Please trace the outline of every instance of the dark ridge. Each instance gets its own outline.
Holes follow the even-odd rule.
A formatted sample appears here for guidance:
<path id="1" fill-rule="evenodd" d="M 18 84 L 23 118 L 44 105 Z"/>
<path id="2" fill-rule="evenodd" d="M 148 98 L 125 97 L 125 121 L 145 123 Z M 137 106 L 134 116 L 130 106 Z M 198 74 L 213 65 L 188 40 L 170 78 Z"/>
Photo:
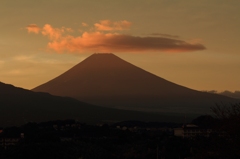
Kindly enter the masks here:
<path id="1" fill-rule="evenodd" d="M 29 122 L 41 122 L 53 120 L 60 120 L 73 119 L 85 123 L 93 124 L 100 123 L 110 123 L 119 122 L 125 120 L 157 121 L 162 121 L 168 118 L 168 120 L 173 121 L 179 121 L 179 118 L 175 117 L 175 114 L 171 114 L 170 116 L 156 114 L 152 113 L 148 113 L 133 111 L 121 110 L 101 107 L 85 103 L 69 97 L 63 97 L 55 96 L 45 93 L 34 92 L 20 88 L 15 87 L 11 85 L 0 82 L 0 113 L 1 111 L 0 120 L 0 127 L 12 126 L 16 126 L 28 123 Z"/>

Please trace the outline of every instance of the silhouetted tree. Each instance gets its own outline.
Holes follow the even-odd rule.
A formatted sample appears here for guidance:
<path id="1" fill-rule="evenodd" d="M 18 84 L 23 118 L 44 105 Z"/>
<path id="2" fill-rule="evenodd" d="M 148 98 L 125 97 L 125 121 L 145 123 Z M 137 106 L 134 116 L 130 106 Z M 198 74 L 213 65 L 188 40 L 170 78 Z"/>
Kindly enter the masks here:
<path id="1" fill-rule="evenodd" d="M 225 131 L 227 133 L 232 137 L 240 139 L 240 103 L 238 104 L 234 104 L 230 106 L 222 105 L 216 105 L 216 107 L 213 107 L 212 110 L 216 116 L 216 118 L 220 120 L 221 122 L 221 129 Z"/>
<path id="2" fill-rule="evenodd" d="M 239 149 L 240 145 L 240 103 L 237 104 L 232 104 L 231 106 L 221 105 L 216 105 L 216 106 L 212 108 L 212 110 L 216 116 L 217 119 L 219 119 L 221 123 L 219 127 L 220 130 L 225 133 L 225 136 L 227 140 L 230 147 L 231 152 L 228 153 L 234 155 L 230 158 L 240 158 L 240 153 Z"/>
<path id="3" fill-rule="evenodd" d="M 192 120 L 192 123 L 202 128 L 214 128 L 218 122 L 218 119 L 213 118 L 211 115 L 204 115 L 200 116 Z"/>

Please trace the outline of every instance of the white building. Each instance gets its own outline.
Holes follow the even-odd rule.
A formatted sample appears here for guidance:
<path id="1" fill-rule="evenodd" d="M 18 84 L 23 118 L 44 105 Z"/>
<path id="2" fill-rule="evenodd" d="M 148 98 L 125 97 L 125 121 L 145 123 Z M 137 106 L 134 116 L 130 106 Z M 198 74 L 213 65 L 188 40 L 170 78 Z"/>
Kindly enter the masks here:
<path id="1" fill-rule="evenodd" d="M 177 136 L 185 138 L 192 138 L 198 136 L 200 136 L 209 137 L 209 136 L 212 131 L 212 129 L 199 128 L 197 125 L 191 124 L 188 124 L 184 125 L 180 128 L 175 128 L 174 131 L 174 135 Z"/>

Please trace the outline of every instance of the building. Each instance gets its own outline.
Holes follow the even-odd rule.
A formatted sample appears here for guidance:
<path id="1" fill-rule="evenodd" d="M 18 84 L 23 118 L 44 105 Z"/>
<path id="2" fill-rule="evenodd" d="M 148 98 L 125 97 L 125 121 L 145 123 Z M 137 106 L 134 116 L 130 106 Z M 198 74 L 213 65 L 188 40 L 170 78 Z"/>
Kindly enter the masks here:
<path id="1" fill-rule="evenodd" d="M 7 147 L 16 145 L 20 140 L 24 138 L 24 133 L 22 133 L 21 132 L 20 137 L 15 137 L 3 136 L 5 135 L 1 136 L 0 137 L 0 146 L 3 147 L 5 148 L 3 149 L 7 149 Z"/>
<path id="2" fill-rule="evenodd" d="M 198 136 L 209 137 L 209 136 L 212 132 L 212 129 L 202 128 L 198 127 L 197 125 L 191 124 L 187 124 L 185 125 L 184 125 L 180 128 L 175 128 L 174 131 L 174 136 L 177 136 L 185 138 L 193 138 Z"/>

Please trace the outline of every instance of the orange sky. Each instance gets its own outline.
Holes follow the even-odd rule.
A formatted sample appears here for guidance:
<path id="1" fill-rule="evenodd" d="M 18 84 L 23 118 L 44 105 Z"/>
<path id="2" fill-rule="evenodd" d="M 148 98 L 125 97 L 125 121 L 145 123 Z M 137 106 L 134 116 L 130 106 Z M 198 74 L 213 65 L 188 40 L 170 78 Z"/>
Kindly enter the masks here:
<path id="1" fill-rule="evenodd" d="M 240 58 L 239 35 L 240 21 L 238 17 L 240 14 L 239 6 L 240 2 L 233 0 L 226 1 L 218 0 L 200 0 L 183 1 L 175 0 L 171 1 L 167 0 L 146 0 L 115 1 L 103 0 L 99 1 L 95 0 L 86 1 L 68 0 L 44 0 L 39 2 L 28 0 L 14 1 L 0 1 L 1 22 L 0 27 L 0 81 L 24 88 L 30 89 L 51 79 L 75 65 L 94 52 L 112 52 L 124 59 L 146 70 L 173 82 L 198 90 L 219 90 L 217 91 L 229 90 L 233 91 L 240 90 Z"/>

